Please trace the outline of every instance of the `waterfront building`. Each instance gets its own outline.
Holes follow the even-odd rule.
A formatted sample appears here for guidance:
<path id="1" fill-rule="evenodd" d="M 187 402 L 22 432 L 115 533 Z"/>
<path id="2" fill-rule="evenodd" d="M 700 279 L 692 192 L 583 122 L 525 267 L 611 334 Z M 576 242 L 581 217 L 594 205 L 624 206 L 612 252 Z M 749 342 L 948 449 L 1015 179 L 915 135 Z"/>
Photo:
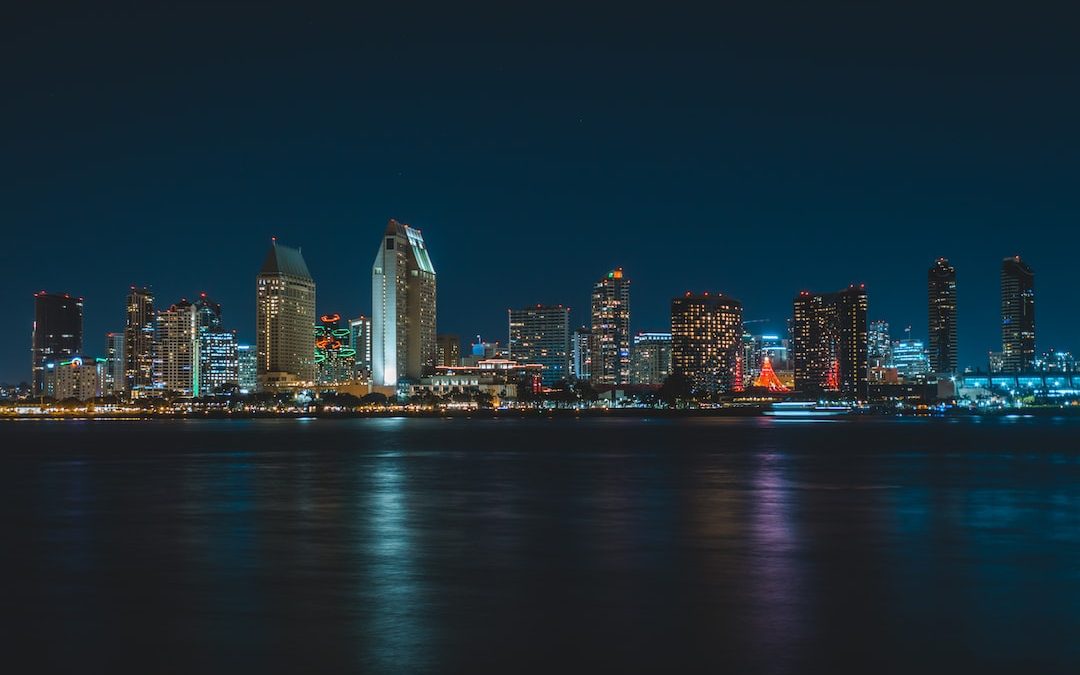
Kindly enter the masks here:
<path id="1" fill-rule="evenodd" d="M 306 386 L 312 382 L 315 374 L 314 357 L 312 346 L 312 328 L 315 322 L 316 286 L 300 250 L 280 245 L 274 239 L 257 278 L 256 331 L 257 374 L 258 388 L 268 390 Z"/>
<path id="2" fill-rule="evenodd" d="M 349 321 L 350 338 L 351 344 L 356 351 L 355 362 L 356 369 L 355 374 L 356 379 L 365 381 L 370 380 L 372 364 L 372 341 L 371 318 L 362 315 Z"/>
<path id="3" fill-rule="evenodd" d="M 130 392 L 149 388 L 153 385 L 154 371 L 154 339 L 156 320 L 153 295 L 148 288 L 137 288 L 132 286 L 127 297 L 126 306 L 126 318 L 124 334 L 125 391 Z"/>
<path id="4" fill-rule="evenodd" d="M 889 323 L 882 320 L 874 320 L 869 323 L 868 330 L 868 362 L 870 368 L 890 368 L 893 358 L 892 353 L 892 342 Z"/>
<path id="5" fill-rule="evenodd" d="M 124 392 L 125 380 L 125 360 L 124 355 L 125 337 L 123 332 L 111 332 L 106 334 L 105 367 L 105 373 L 103 391 L 103 395 L 120 395 Z"/>
<path id="6" fill-rule="evenodd" d="M 1001 314 L 1003 371 L 1013 373 L 1025 372 L 1031 369 L 1035 356 L 1035 313 L 1034 272 L 1019 256 L 1003 259 L 1001 273 Z"/>
<path id="7" fill-rule="evenodd" d="M 322 385 L 344 384 L 353 382 L 356 376 L 356 351 L 351 342 L 352 329 L 341 326 L 340 314 L 321 315 L 320 322 L 314 326 L 314 347 L 316 370 L 316 381 Z"/>
<path id="8" fill-rule="evenodd" d="M 441 366 L 446 366 L 448 367 L 461 365 L 461 341 L 459 336 L 455 334 L 441 334 L 436 336 L 436 367 Z"/>
<path id="9" fill-rule="evenodd" d="M 183 396 L 199 396 L 200 377 L 198 372 L 200 363 L 197 307 L 189 301 L 182 300 L 168 308 L 157 312 L 154 339 L 153 362 L 153 388 L 173 392 Z"/>
<path id="10" fill-rule="evenodd" d="M 897 375 L 909 381 L 926 377 L 931 371 L 930 359 L 923 341 L 916 339 L 907 338 L 892 342 L 892 361 L 890 366 L 896 370 Z"/>
<path id="11" fill-rule="evenodd" d="M 381 386 L 397 386 L 399 379 L 417 379 L 434 367 L 436 331 L 436 275 L 420 230 L 391 219 L 383 236 L 372 269 L 372 371 L 374 384 Z"/>
<path id="12" fill-rule="evenodd" d="M 939 258 L 928 272 L 928 326 L 929 366 L 931 371 L 937 373 L 956 373 L 958 369 L 957 307 L 956 271 L 946 258 Z"/>
<path id="13" fill-rule="evenodd" d="M 48 396 L 58 401 L 74 399 L 84 402 L 103 395 L 103 386 L 106 368 L 105 358 L 96 359 L 74 354 L 61 359 L 47 361 L 43 368 L 43 388 L 42 395 Z"/>
<path id="14" fill-rule="evenodd" d="M 1004 355 L 1002 352 L 990 352 L 988 355 L 988 369 L 990 373 L 1002 373 L 1006 371 Z"/>
<path id="15" fill-rule="evenodd" d="M 630 357 L 630 282 L 622 268 L 615 268 L 594 284 L 591 299 L 592 354 L 589 380 L 596 385 L 621 385 L 629 383 Z"/>
<path id="16" fill-rule="evenodd" d="M 579 380 L 587 381 L 591 380 L 591 366 L 593 349 L 591 328 L 583 325 L 573 332 L 571 340 L 571 369 L 573 377 Z"/>
<path id="17" fill-rule="evenodd" d="M 637 385 L 662 385 L 671 373 L 672 355 L 672 334 L 668 332 L 639 332 L 633 338 L 631 350 L 631 361 L 630 384 Z"/>
<path id="18" fill-rule="evenodd" d="M 237 344 L 237 371 L 240 393 L 247 394 L 256 391 L 257 387 L 257 351 L 251 345 Z"/>
<path id="19" fill-rule="evenodd" d="M 843 291 L 827 294 L 816 294 L 804 291 L 793 301 L 793 355 L 796 389 L 801 393 L 815 395 L 829 392 L 862 400 L 867 398 L 868 356 L 868 297 L 863 286 L 853 286 Z"/>
<path id="20" fill-rule="evenodd" d="M 83 348 L 83 300 L 66 294 L 50 293 L 42 291 L 34 294 L 34 320 L 32 332 L 32 361 L 31 382 L 33 395 L 40 395 L 44 393 L 45 362 L 55 361 L 78 354 Z"/>
<path id="21" fill-rule="evenodd" d="M 199 377 L 200 381 L 199 390 L 202 396 L 229 393 L 233 387 L 239 388 L 239 372 L 238 347 L 235 331 L 218 328 L 202 330 L 199 334 L 199 354 L 200 358 Z"/>
<path id="22" fill-rule="evenodd" d="M 408 386 L 408 395 L 431 394 L 442 396 L 452 396 L 456 394 L 487 394 L 497 399 L 515 400 L 527 391 L 535 395 L 542 391 L 542 377 L 543 367 L 539 364 L 525 364 L 511 359 L 481 359 L 472 365 L 447 367 L 438 366 L 434 373 L 423 377 Z"/>
<path id="23" fill-rule="evenodd" d="M 569 308 L 562 305 L 547 306 L 538 304 L 520 309 L 508 309 L 508 338 L 507 359 L 543 366 L 542 385 L 550 386 L 570 375 L 570 329 Z"/>
<path id="24" fill-rule="evenodd" d="M 742 303 L 724 294 L 688 294 L 675 298 L 671 302 L 672 374 L 685 378 L 694 391 L 713 394 L 742 390 L 743 386 L 740 353 L 743 330 Z"/>

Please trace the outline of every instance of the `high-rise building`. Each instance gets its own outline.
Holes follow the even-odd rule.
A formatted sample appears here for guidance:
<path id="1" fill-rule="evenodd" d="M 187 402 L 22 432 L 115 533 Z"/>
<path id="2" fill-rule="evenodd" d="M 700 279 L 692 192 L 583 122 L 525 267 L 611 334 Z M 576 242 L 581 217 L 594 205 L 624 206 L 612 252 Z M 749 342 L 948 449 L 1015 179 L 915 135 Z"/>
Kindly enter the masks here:
<path id="1" fill-rule="evenodd" d="M 396 386 L 400 379 L 416 380 L 434 367 L 436 330 L 436 275 L 420 230 L 390 219 L 372 267 L 372 370 L 374 384 L 382 386 Z"/>
<path id="2" fill-rule="evenodd" d="M 444 367 L 455 367 L 461 365 L 461 341 L 459 336 L 455 334 L 441 334 L 436 336 L 436 365 Z"/>
<path id="3" fill-rule="evenodd" d="M 569 308 L 562 305 L 538 305 L 508 310 L 509 327 L 508 358 L 524 364 L 542 364 L 542 384 L 548 387 L 570 375 L 570 329 Z"/>
<path id="4" fill-rule="evenodd" d="M 43 373 L 43 394 L 59 400 L 76 399 L 80 401 L 86 401 L 103 394 L 103 386 L 105 370 L 105 359 L 94 359 L 76 354 L 46 362 Z"/>
<path id="5" fill-rule="evenodd" d="M 778 335 L 774 334 L 763 334 L 759 338 L 763 359 L 768 359 L 770 363 L 770 368 L 775 372 L 787 372 L 791 370 L 791 363 L 789 345 L 789 340 Z"/>
<path id="6" fill-rule="evenodd" d="M 590 375 L 592 383 L 600 385 L 621 385 L 629 383 L 630 359 L 630 280 L 626 277 L 622 268 L 615 268 L 594 284 L 591 299 L 592 358 Z"/>
<path id="7" fill-rule="evenodd" d="M 41 395 L 44 391 L 44 373 L 46 361 L 55 361 L 81 353 L 83 342 L 83 298 L 76 298 L 66 294 L 49 293 L 42 291 L 35 294 L 35 315 L 32 334 L 32 391 L 34 395 Z"/>
<path id="8" fill-rule="evenodd" d="M 237 367 L 238 381 L 240 392 L 245 394 L 253 392 L 257 389 L 257 351 L 250 345 L 239 344 L 237 347 Z"/>
<path id="9" fill-rule="evenodd" d="M 341 326 L 341 315 L 336 313 L 320 316 L 320 323 L 314 326 L 314 347 L 316 370 L 316 382 L 325 385 L 350 383 L 356 378 L 356 350 L 352 344 L 352 330 Z"/>
<path id="10" fill-rule="evenodd" d="M 200 378 L 199 373 L 200 356 L 199 352 L 198 311 L 194 304 L 185 299 L 157 312 L 153 359 L 153 388 L 174 392 L 183 396 L 200 396 Z"/>
<path id="11" fill-rule="evenodd" d="M 909 337 L 894 342 L 892 346 L 892 356 L 891 367 L 895 368 L 898 375 L 908 381 L 920 378 L 931 372 L 930 359 L 923 341 Z"/>
<path id="12" fill-rule="evenodd" d="M 111 332 L 106 334 L 105 369 L 103 395 L 122 395 L 125 385 L 125 360 L 124 355 L 125 339 L 124 332 Z"/>
<path id="13" fill-rule="evenodd" d="M 662 385 L 671 373 L 672 355 L 672 333 L 640 332 L 633 337 L 631 352 L 631 362 L 630 383 L 634 385 Z"/>
<path id="14" fill-rule="evenodd" d="M 853 286 L 843 291 L 829 294 L 801 293 L 794 301 L 792 332 L 796 390 L 800 392 L 814 395 L 826 392 L 834 392 L 861 400 L 866 400 L 868 379 L 868 296 L 862 286 Z"/>
<path id="15" fill-rule="evenodd" d="M 592 330 L 586 326 L 582 326 L 573 332 L 571 339 L 571 369 L 573 377 L 579 380 L 587 381 L 591 380 L 591 371 L 592 355 L 594 350 L 592 342 Z"/>
<path id="16" fill-rule="evenodd" d="M 875 368 L 884 368 L 891 367 L 892 361 L 892 342 L 889 323 L 882 320 L 874 320 L 869 323 L 868 334 L 868 354 L 869 366 Z"/>
<path id="17" fill-rule="evenodd" d="M 286 389 L 307 385 L 314 380 L 315 372 L 312 333 L 316 315 L 316 286 L 300 250 L 280 245 L 274 240 L 257 278 L 256 337 L 258 387 L 263 390 Z"/>
<path id="18" fill-rule="evenodd" d="M 217 328 L 204 330 L 199 333 L 199 392 L 204 396 L 227 393 L 234 387 L 239 387 L 238 347 L 235 331 Z"/>
<path id="19" fill-rule="evenodd" d="M 958 369 L 957 307 L 956 271 L 946 258 L 939 258 L 928 272 L 928 315 L 929 355 L 930 369 L 936 373 L 956 373 Z"/>
<path id="20" fill-rule="evenodd" d="M 1035 358 L 1035 313 L 1034 272 L 1019 256 L 1003 259 L 1001 274 L 1001 313 L 1003 366 L 1004 372 L 1024 372 L 1030 370 Z"/>
<path id="21" fill-rule="evenodd" d="M 370 380 L 372 364 L 372 340 L 371 321 L 370 317 L 361 316 L 349 321 L 350 338 L 352 346 L 356 351 L 356 368 L 355 377 L 364 381 Z"/>
<path id="22" fill-rule="evenodd" d="M 127 297 L 125 330 L 124 335 L 125 381 L 125 390 L 129 392 L 149 388 L 153 385 L 153 358 L 156 317 L 154 310 L 154 297 L 148 288 L 137 288 L 132 286 Z"/>
<path id="23" fill-rule="evenodd" d="M 743 386 L 741 368 L 741 350 L 743 330 L 742 306 L 740 301 L 723 294 L 706 294 L 695 295 L 688 293 L 684 296 L 674 298 L 671 304 L 672 374 L 685 378 L 694 391 L 712 394 L 741 390 Z"/>

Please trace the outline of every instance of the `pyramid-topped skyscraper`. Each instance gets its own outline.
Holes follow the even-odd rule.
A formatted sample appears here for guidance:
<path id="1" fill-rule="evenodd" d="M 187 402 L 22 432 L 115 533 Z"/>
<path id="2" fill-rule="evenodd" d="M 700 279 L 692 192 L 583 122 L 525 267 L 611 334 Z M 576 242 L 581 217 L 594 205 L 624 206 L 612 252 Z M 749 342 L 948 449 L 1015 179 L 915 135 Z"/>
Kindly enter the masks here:
<path id="1" fill-rule="evenodd" d="M 260 390 L 277 390 L 307 386 L 314 378 L 313 328 L 316 316 L 316 288 L 300 250 L 278 244 L 275 238 L 257 277 L 257 381 Z"/>

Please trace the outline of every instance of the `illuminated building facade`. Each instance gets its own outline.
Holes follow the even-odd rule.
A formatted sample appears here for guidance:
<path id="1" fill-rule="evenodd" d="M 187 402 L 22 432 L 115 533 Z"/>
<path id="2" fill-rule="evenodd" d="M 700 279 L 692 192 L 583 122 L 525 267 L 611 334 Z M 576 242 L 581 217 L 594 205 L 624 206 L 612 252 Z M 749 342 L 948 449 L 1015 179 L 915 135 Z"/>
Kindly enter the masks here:
<path id="1" fill-rule="evenodd" d="M 455 334 L 439 334 L 436 339 L 436 366 L 452 367 L 461 365 L 461 341 L 459 336 Z"/>
<path id="2" fill-rule="evenodd" d="M 908 381 L 923 378 L 931 371 L 930 359 L 922 340 L 907 338 L 893 342 L 892 348 L 892 358 L 890 366 L 896 369 L 898 375 Z"/>
<path id="3" fill-rule="evenodd" d="M 793 302 L 792 341 L 796 388 L 800 393 L 814 395 L 829 392 L 860 400 L 866 400 L 868 379 L 868 297 L 863 286 L 853 286 L 843 291 L 829 294 L 801 293 Z"/>
<path id="4" fill-rule="evenodd" d="M 153 294 L 146 288 L 137 288 L 132 286 L 127 297 L 125 329 L 124 333 L 125 383 L 125 390 L 129 392 L 149 388 L 153 385 L 153 357 L 156 319 Z"/>
<path id="5" fill-rule="evenodd" d="M 320 316 L 320 323 L 314 326 L 314 358 L 316 366 L 316 381 L 321 385 L 342 384 L 354 381 L 356 376 L 356 349 L 352 347 L 351 338 L 352 334 L 350 329 L 341 325 L 340 313 Z"/>
<path id="6" fill-rule="evenodd" d="M 177 393 L 182 396 L 200 396 L 199 354 L 198 309 L 194 304 L 186 300 L 181 301 L 157 312 L 153 357 L 153 388 Z"/>
<path id="7" fill-rule="evenodd" d="M 199 332 L 199 354 L 200 358 L 199 375 L 200 381 L 199 390 L 202 396 L 229 393 L 232 388 L 239 387 L 238 347 L 235 331 L 218 328 Z"/>
<path id="8" fill-rule="evenodd" d="M 125 368 L 124 350 L 125 346 L 125 337 L 123 332 L 111 332 L 106 334 L 105 369 L 103 395 L 119 395 L 123 393 L 125 380 L 124 376 Z"/>
<path id="9" fill-rule="evenodd" d="M 104 395 L 103 386 L 105 371 L 105 359 L 95 359 L 75 354 L 58 360 L 51 360 L 46 363 L 43 370 L 43 394 L 51 397 L 58 401 L 73 399 L 85 401 Z"/>
<path id="10" fill-rule="evenodd" d="M 366 381 L 370 379 L 372 364 L 372 330 L 370 317 L 361 316 L 349 321 L 350 343 L 356 351 L 355 362 L 355 378 Z"/>
<path id="11" fill-rule="evenodd" d="M 889 323 L 882 320 L 876 320 L 869 323 L 868 332 L 868 358 L 869 366 L 873 368 L 887 368 L 891 366 L 892 360 L 892 343 Z"/>
<path id="12" fill-rule="evenodd" d="M 571 368 L 573 377 L 579 380 L 587 381 L 591 380 L 591 367 L 593 350 L 592 339 L 592 330 L 586 326 L 582 326 L 573 332 L 571 340 Z"/>
<path id="13" fill-rule="evenodd" d="M 312 328 L 315 323 L 316 287 L 300 250 L 280 245 L 274 240 L 257 278 L 256 331 L 257 374 L 258 388 L 262 390 L 285 389 L 306 386 L 314 380 L 315 368 L 312 340 Z"/>
<path id="14" fill-rule="evenodd" d="M 957 303 L 956 269 L 944 258 L 939 258 L 928 272 L 928 328 L 929 366 L 931 371 L 937 373 L 956 373 L 958 368 Z"/>
<path id="15" fill-rule="evenodd" d="M 671 373 L 672 355 L 672 333 L 640 332 L 633 337 L 631 352 L 631 361 L 630 384 L 637 385 L 662 385 Z"/>
<path id="16" fill-rule="evenodd" d="M 630 280 L 626 277 L 622 268 L 615 268 L 594 284 L 591 299 L 592 356 L 590 367 L 590 380 L 594 385 L 621 385 L 629 383 L 630 367 Z"/>
<path id="17" fill-rule="evenodd" d="M 257 388 L 257 350 L 250 345 L 237 344 L 237 372 L 239 388 L 241 393 L 245 394 L 254 392 Z"/>
<path id="18" fill-rule="evenodd" d="M 1035 314 L 1034 271 L 1017 256 L 1003 260 L 1001 272 L 1001 312 L 1003 372 L 1017 373 L 1030 371 L 1035 359 Z"/>
<path id="19" fill-rule="evenodd" d="M 743 388 L 741 368 L 741 351 L 743 331 L 742 305 L 740 301 L 722 294 L 708 294 L 695 295 L 688 293 L 684 296 L 675 298 L 671 302 L 672 373 L 686 379 L 693 391 L 711 394 L 739 391 Z"/>
<path id="20" fill-rule="evenodd" d="M 539 364 L 543 366 L 541 379 L 544 386 L 550 386 L 570 375 L 570 327 L 569 308 L 562 305 L 535 305 L 519 309 L 508 309 L 508 359 L 527 364 Z"/>
<path id="21" fill-rule="evenodd" d="M 45 363 L 76 355 L 83 349 L 83 300 L 66 294 L 47 293 L 42 291 L 35 294 L 35 314 L 32 333 L 32 394 L 41 396 L 44 392 Z"/>
<path id="22" fill-rule="evenodd" d="M 382 386 L 396 386 L 400 379 L 416 380 L 434 367 L 436 331 L 436 275 L 420 230 L 390 219 L 372 267 L 372 374 L 374 384 Z"/>

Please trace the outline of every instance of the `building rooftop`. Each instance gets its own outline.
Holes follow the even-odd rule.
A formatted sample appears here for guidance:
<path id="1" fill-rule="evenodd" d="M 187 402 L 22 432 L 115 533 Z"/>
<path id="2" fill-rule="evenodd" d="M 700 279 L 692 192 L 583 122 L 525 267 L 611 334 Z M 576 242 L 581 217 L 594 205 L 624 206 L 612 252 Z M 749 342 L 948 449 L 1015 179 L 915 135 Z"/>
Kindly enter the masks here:
<path id="1" fill-rule="evenodd" d="M 300 250 L 281 245 L 274 240 L 260 271 L 260 275 L 282 274 L 310 280 L 312 279 Z"/>

